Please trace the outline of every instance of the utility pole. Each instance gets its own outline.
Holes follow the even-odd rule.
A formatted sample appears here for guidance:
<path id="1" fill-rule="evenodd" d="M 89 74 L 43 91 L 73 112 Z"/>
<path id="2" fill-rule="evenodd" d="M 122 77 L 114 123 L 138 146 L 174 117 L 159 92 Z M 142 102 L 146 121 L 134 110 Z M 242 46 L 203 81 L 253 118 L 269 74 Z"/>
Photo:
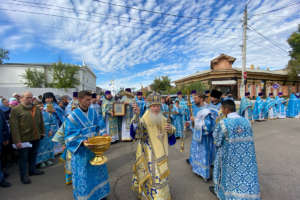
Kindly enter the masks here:
<path id="1" fill-rule="evenodd" d="M 240 90 L 240 96 L 241 98 L 244 97 L 245 93 L 245 84 L 247 76 L 246 67 L 246 50 L 247 32 L 247 17 L 248 19 L 247 12 L 247 3 L 245 6 L 243 21 L 243 36 L 242 53 L 242 76 Z"/>

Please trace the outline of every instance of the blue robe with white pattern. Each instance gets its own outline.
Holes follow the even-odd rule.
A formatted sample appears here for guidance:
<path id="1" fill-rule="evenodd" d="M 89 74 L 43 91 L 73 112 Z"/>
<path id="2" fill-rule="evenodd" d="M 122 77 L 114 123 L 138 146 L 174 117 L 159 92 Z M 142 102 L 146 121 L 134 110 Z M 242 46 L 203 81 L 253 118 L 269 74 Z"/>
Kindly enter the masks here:
<path id="1" fill-rule="evenodd" d="M 72 153 L 71 164 L 72 171 L 73 191 L 73 195 L 75 200 L 82 200 L 80 199 L 89 200 L 96 200 L 105 198 L 109 194 L 110 190 L 110 186 L 108 180 L 108 173 L 106 164 L 95 166 L 91 165 L 89 161 L 94 157 L 94 153 L 84 146 L 83 145 L 83 141 L 91 137 L 98 135 L 102 135 L 106 133 L 105 127 L 102 126 L 104 120 L 99 120 L 97 113 L 94 109 L 89 109 L 87 113 L 83 112 L 80 108 L 76 108 L 66 119 L 65 136 L 66 146 L 68 150 Z"/>
<path id="2" fill-rule="evenodd" d="M 293 118 L 297 116 L 298 115 L 300 110 L 300 106 L 299 101 L 295 95 L 296 94 L 291 94 L 291 95 L 289 99 L 287 109 L 287 114 L 286 112 L 287 117 Z"/>
<path id="3" fill-rule="evenodd" d="M 239 112 L 239 116 L 240 114 L 243 118 L 244 117 L 250 121 L 253 119 L 253 115 L 252 111 L 253 112 L 252 108 L 253 104 L 252 103 L 247 97 L 243 97 L 241 100 L 241 102 Z"/>
<path id="4" fill-rule="evenodd" d="M 169 108 L 167 104 L 163 103 L 162 105 L 161 103 L 161 111 L 166 118 L 168 118 L 168 114 L 167 113 L 169 112 Z"/>
<path id="5" fill-rule="evenodd" d="M 276 102 L 276 111 L 278 118 L 286 118 L 286 105 L 287 101 L 282 97 L 276 96 L 275 100 Z"/>
<path id="6" fill-rule="evenodd" d="M 39 164 L 55 158 L 54 155 L 54 144 L 51 140 L 58 129 L 58 120 L 55 116 L 54 117 L 55 113 L 50 113 L 43 110 L 42 112 L 44 125 L 45 129 L 45 136 L 40 140 L 38 150 L 36 161 L 36 164 Z M 49 136 L 49 132 L 51 131 L 52 132 L 52 136 Z"/>
<path id="7" fill-rule="evenodd" d="M 182 108 L 174 106 L 172 109 L 172 113 L 176 113 L 178 114 L 173 114 L 171 115 L 172 119 L 172 125 L 175 126 L 176 130 L 175 135 L 175 137 L 180 137 L 181 139 L 184 135 L 183 131 L 184 129 L 184 122 L 183 117 L 184 119 L 184 113 L 182 109 Z"/>
<path id="8" fill-rule="evenodd" d="M 213 135 L 217 150 L 216 158 L 214 164 L 213 180 L 215 187 L 215 192 L 220 200 L 260 200 L 260 187 L 259 183 L 255 149 L 253 135 L 251 125 L 248 120 L 240 116 L 236 113 L 230 113 L 226 118 L 220 121 L 217 125 Z"/>
<path id="9" fill-rule="evenodd" d="M 265 106 L 263 99 L 262 101 L 261 97 L 258 96 L 256 99 L 254 106 L 253 113 L 253 119 L 256 120 L 264 120 L 265 113 L 264 110 L 264 104 Z"/>
<path id="10" fill-rule="evenodd" d="M 192 167 L 193 172 L 205 179 L 210 179 L 210 168 L 213 163 L 213 140 L 212 133 L 215 126 L 215 121 L 210 110 L 205 106 L 199 107 L 194 105 L 192 109 L 195 122 L 195 127 L 193 128 L 193 132 L 191 144 L 190 149 L 190 156 L 189 160 Z M 201 111 L 203 115 L 203 119 L 198 119 L 199 115 L 198 115 Z"/>
<path id="11" fill-rule="evenodd" d="M 136 101 L 135 99 L 137 105 L 138 105 L 140 112 L 139 116 L 142 117 L 144 114 L 146 110 L 146 104 L 143 98 L 141 100 L 136 97 Z"/>
<path id="12" fill-rule="evenodd" d="M 265 112 L 264 110 L 265 115 L 265 119 L 274 119 L 276 115 L 276 102 L 273 98 L 269 97 L 268 97 L 265 102 L 265 107 L 264 105 Z"/>

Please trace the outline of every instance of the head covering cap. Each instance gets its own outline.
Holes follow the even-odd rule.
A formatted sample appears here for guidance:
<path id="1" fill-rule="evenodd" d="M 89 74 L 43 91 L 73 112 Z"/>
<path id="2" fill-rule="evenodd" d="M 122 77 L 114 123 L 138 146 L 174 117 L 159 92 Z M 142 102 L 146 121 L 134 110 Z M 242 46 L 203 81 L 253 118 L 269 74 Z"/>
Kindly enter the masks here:
<path id="1" fill-rule="evenodd" d="M 281 92 L 279 92 L 278 95 L 283 95 L 283 93 Z"/>
<path id="2" fill-rule="evenodd" d="M 178 90 L 177 95 L 182 95 L 182 93 L 183 92 L 179 91 Z"/>
<path id="3" fill-rule="evenodd" d="M 126 92 L 130 92 L 131 94 L 131 88 L 126 88 L 125 90 Z"/>
<path id="4" fill-rule="evenodd" d="M 97 98 L 97 94 L 96 93 L 92 93 L 92 98 Z"/>
<path id="5" fill-rule="evenodd" d="M 196 94 L 197 93 L 196 90 L 192 90 L 191 93 L 192 94 Z"/>
<path id="6" fill-rule="evenodd" d="M 153 105 L 160 105 L 161 103 L 161 98 L 159 93 L 154 92 L 152 93 L 149 95 L 148 95 L 147 99 L 150 104 L 150 106 Z"/>
<path id="7" fill-rule="evenodd" d="M 107 90 L 106 92 L 105 90 L 105 95 L 110 95 L 111 93 L 111 91 Z"/>
<path id="8" fill-rule="evenodd" d="M 250 96 L 250 92 L 246 92 L 245 95 L 246 96 Z"/>
<path id="9" fill-rule="evenodd" d="M 263 96 L 263 93 L 261 92 L 257 95 L 259 96 Z"/>
<path id="10" fill-rule="evenodd" d="M 142 96 L 144 94 L 142 92 L 138 91 L 137 94 L 137 96 Z"/>
<path id="11" fill-rule="evenodd" d="M 78 92 L 73 92 L 73 98 L 78 98 Z"/>

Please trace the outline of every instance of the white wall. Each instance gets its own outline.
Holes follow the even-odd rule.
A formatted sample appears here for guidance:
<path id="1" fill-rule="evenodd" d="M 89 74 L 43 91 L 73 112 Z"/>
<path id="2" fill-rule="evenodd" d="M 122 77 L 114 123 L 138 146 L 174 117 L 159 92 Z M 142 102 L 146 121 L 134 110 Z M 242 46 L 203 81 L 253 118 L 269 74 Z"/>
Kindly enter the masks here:
<path id="1" fill-rule="evenodd" d="M 0 87 L 26 87 L 24 84 L 24 80 L 22 76 L 27 68 L 36 69 L 43 71 L 47 68 L 47 64 L 38 65 L 40 64 L 3 64 L 1 65 L 0 66 Z M 96 89 L 96 78 L 94 74 L 86 67 L 81 67 L 79 72 L 77 76 L 80 80 L 80 84 L 76 87 L 78 91 L 79 90 L 90 90 L 95 91 Z M 52 75 L 53 74 L 48 71 L 47 72 L 47 81 L 50 82 L 52 81 Z"/>
<path id="2" fill-rule="evenodd" d="M 0 87 L 25 87 L 24 82 L 24 78 L 23 80 L 22 76 L 27 68 L 35 68 L 43 71 L 43 67 L 39 66 L 31 67 L 28 66 L 30 65 L 0 65 Z"/>

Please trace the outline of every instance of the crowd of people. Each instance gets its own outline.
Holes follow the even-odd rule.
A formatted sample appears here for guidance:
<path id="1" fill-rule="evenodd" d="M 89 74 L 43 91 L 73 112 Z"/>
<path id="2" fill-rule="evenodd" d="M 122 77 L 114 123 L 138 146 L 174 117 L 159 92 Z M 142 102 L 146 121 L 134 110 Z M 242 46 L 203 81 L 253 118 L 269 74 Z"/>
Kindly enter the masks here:
<path id="1" fill-rule="evenodd" d="M 48 92 L 38 97 L 34 97 L 31 92 L 25 92 L 21 95 L 15 94 L 9 99 L 1 98 L 0 103 L 0 152 L 1 156 L 0 165 L 0 187 L 10 187 L 7 170 L 10 161 L 18 160 L 20 179 L 23 184 L 31 184 L 30 176 L 43 175 L 45 167 L 53 165 L 56 155 L 65 162 L 65 184 L 73 184 L 73 191 L 74 199 L 105 199 L 111 191 L 108 179 L 108 172 L 106 164 L 96 166 L 89 163 L 90 159 L 95 155 L 83 144 L 90 138 L 98 135 L 111 137 L 111 143 L 137 141 L 136 158 L 133 168 L 132 187 L 140 199 L 171 199 L 168 181 L 169 172 L 168 163 L 168 145 L 174 145 L 179 138 L 183 143 L 187 128 L 192 130 L 192 139 L 190 147 L 190 156 L 186 161 L 191 167 L 192 171 L 206 182 L 213 179 L 213 185 L 208 189 L 220 199 L 260 199 L 260 191 L 257 171 L 257 167 L 251 122 L 272 119 L 289 117 L 296 118 L 300 116 L 300 103 L 299 94 L 292 94 L 289 99 L 283 98 L 281 92 L 274 100 L 272 92 L 264 102 L 260 93 L 253 105 L 248 92 L 242 99 L 238 111 L 231 93 L 222 96 L 220 91 L 215 90 L 198 93 L 194 91 L 185 98 L 181 92 L 177 92 L 177 96 L 174 100 L 169 96 L 161 96 L 155 92 L 145 98 L 142 92 L 133 93 L 129 87 L 119 96 L 113 97 L 110 91 L 106 91 L 104 97 L 88 91 L 74 92 L 72 99 L 67 96 L 63 96 L 58 99 L 53 93 Z M 114 103 L 123 103 L 125 109 L 123 115 L 115 115 Z"/>

